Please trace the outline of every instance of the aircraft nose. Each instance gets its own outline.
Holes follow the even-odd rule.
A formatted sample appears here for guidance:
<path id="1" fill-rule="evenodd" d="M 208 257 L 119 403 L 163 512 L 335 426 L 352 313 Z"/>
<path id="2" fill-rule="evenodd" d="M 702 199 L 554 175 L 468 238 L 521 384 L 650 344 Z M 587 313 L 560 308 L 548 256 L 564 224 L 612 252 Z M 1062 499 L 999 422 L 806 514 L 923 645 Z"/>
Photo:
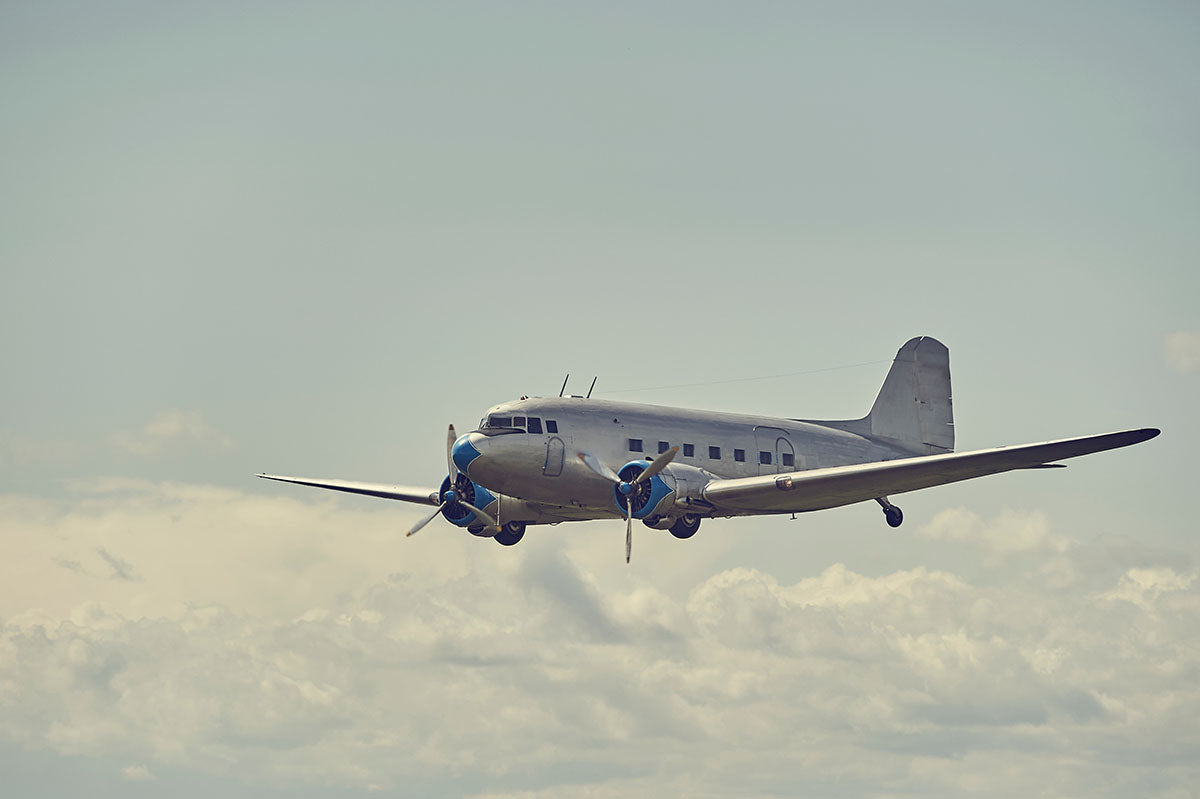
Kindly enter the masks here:
<path id="1" fill-rule="evenodd" d="M 487 438 L 479 433 L 468 433 L 458 438 L 452 448 L 452 457 L 455 464 L 461 472 L 469 475 L 469 466 L 482 454 L 477 445 Z"/>

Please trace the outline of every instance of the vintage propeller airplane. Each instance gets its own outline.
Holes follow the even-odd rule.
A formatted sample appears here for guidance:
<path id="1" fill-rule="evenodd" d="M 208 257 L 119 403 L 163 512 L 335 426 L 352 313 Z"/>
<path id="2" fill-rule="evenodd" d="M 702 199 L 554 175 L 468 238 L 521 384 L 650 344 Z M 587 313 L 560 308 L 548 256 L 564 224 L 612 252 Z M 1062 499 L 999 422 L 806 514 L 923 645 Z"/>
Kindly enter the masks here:
<path id="1" fill-rule="evenodd" d="M 524 398 L 491 407 L 476 430 L 459 437 L 451 424 L 447 440 L 447 475 L 438 490 L 379 484 L 261 474 L 265 479 L 436 506 L 407 533 L 412 536 L 439 515 L 471 533 L 510 546 L 520 541 L 528 525 L 609 518 L 626 520 L 626 561 L 630 557 L 633 519 L 682 539 L 692 537 L 704 518 L 807 512 L 872 500 L 880 504 L 888 524 L 898 528 L 904 515 L 889 497 L 901 493 L 1017 469 L 1059 467 L 1056 461 L 1139 443 L 1160 434 L 1151 428 L 959 453 L 955 452 L 948 348 L 931 337 L 915 337 L 900 348 L 869 414 L 857 420 L 823 421 L 772 418 L 600 400 L 588 397 Z"/>

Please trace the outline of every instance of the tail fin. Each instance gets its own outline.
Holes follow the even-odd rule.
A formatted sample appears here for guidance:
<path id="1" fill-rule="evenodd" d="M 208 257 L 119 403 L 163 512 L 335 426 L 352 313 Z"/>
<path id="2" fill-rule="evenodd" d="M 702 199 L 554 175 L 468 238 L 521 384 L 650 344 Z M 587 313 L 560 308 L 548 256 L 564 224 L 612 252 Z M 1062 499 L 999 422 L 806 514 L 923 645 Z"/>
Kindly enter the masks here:
<path id="1" fill-rule="evenodd" d="M 928 336 L 912 338 L 900 348 L 869 414 L 863 421 L 868 434 L 911 451 L 927 454 L 954 451 L 954 433 L 948 347 Z"/>

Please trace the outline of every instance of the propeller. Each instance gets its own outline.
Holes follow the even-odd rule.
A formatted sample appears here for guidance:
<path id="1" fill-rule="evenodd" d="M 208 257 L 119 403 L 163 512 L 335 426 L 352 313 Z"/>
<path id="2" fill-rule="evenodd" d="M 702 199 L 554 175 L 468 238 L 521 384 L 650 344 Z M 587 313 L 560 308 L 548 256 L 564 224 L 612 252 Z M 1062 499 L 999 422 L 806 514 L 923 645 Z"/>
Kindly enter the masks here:
<path id="1" fill-rule="evenodd" d="M 456 488 L 460 474 L 453 458 L 453 446 L 458 437 L 452 423 L 448 428 L 447 447 L 447 460 L 450 479 L 450 487 L 442 496 L 442 501 L 432 513 L 418 522 L 408 531 L 407 536 L 412 536 L 424 527 L 443 511 L 448 505 L 455 504 L 473 513 L 490 527 L 499 528 L 499 522 L 488 514 L 459 496 Z"/>
<path id="2" fill-rule="evenodd" d="M 631 481 L 624 481 L 610 468 L 590 453 L 579 453 L 578 457 L 591 471 L 615 484 L 619 493 L 625 497 L 627 526 L 626 533 L 626 562 L 630 562 L 631 554 L 633 499 L 639 485 L 648 481 L 668 465 L 678 452 L 680 447 L 676 446 L 669 449 L 659 455 Z"/>

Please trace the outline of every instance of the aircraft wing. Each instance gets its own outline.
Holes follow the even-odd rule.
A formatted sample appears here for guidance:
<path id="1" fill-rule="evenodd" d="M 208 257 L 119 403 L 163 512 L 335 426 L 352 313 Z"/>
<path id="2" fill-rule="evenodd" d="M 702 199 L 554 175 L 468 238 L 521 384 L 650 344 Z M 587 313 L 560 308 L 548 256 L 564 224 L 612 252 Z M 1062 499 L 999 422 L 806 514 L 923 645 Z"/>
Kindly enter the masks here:
<path id="1" fill-rule="evenodd" d="M 332 480 L 263 474 L 256 475 L 261 478 L 344 492 L 430 505 L 438 505 L 438 491 L 424 488 L 337 480 Z"/>
<path id="2" fill-rule="evenodd" d="M 942 454 L 745 478 L 712 480 L 703 489 L 701 497 L 719 510 L 762 512 L 799 512 L 830 508 L 1017 469 L 1041 467 L 1051 462 L 1135 444 L 1157 436 L 1159 429 L 1148 428 L 1092 436 L 966 452 Z"/>

